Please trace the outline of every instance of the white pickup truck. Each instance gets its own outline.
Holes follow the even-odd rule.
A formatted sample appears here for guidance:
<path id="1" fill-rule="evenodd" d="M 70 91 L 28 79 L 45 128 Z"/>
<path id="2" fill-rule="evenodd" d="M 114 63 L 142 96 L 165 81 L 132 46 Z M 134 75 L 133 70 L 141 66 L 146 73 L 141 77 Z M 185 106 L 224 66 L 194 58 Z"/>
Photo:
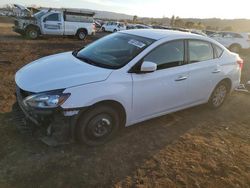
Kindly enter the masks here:
<path id="1" fill-rule="evenodd" d="M 23 35 L 31 39 L 36 39 L 41 35 L 45 35 L 64 36 L 62 35 L 71 36 L 76 36 L 79 40 L 84 40 L 87 35 L 95 35 L 95 30 L 94 19 L 93 17 L 95 13 L 93 12 L 78 10 L 73 10 L 75 9 L 69 10 L 70 9 L 60 10 L 51 9 L 47 10 L 42 10 L 30 17 L 23 17 L 15 19 L 15 24 L 13 28 L 14 31 Z"/>

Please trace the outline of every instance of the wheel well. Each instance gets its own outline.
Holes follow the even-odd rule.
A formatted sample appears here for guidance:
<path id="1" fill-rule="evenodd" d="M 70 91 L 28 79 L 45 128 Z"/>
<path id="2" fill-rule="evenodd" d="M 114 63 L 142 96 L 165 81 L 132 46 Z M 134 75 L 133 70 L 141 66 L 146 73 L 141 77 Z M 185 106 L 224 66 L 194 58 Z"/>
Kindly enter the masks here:
<path id="1" fill-rule="evenodd" d="M 228 87 L 228 91 L 230 91 L 232 86 L 232 81 L 228 78 L 226 78 L 222 80 L 216 85 L 218 85 L 222 82 L 226 82 Z"/>
<path id="2" fill-rule="evenodd" d="M 38 33 L 41 34 L 40 29 L 38 26 L 34 25 L 28 25 L 25 30 L 26 32 L 28 29 L 32 29 L 30 28 L 38 30 Z"/>
<path id="3" fill-rule="evenodd" d="M 87 29 L 83 28 L 79 28 L 76 33 L 76 36 L 80 31 L 84 31 L 87 36 L 88 32 Z"/>
<path id="4" fill-rule="evenodd" d="M 229 48 L 231 48 L 233 46 L 240 46 L 238 47 L 242 48 L 240 44 L 238 43 L 235 43 L 231 44 Z"/>
<path id="5" fill-rule="evenodd" d="M 91 108 L 93 108 L 100 105 L 104 105 L 111 106 L 117 110 L 119 114 L 119 116 L 121 119 L 120 118 L 121 122 L 120 120 L 121 125 L 125 125 L 126 121 L 126 112 L 122 104 L 116 101 L 111 100 L 107 100 L 105 101 L 101 101 L 97 103 L 90 107 Z"/>

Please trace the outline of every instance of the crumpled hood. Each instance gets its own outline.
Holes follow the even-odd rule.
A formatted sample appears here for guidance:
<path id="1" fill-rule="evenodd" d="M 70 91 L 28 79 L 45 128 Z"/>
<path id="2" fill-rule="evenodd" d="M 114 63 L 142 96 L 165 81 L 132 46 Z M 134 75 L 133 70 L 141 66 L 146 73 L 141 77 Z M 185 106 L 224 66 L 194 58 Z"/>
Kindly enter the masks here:
<path id="1" fill-rule="evenodd" d="M 67 53 L 62 53 L 45 57 L 37 60 L 25 66 L 18 71 L 15 76 L 15 79 L 17 86 L 26 91 L 33 92 L 40 92 L 67 88 L 79 85 L 102 81 L 106 80 L 113 70 L 107 69 L 94 66 L 86 63 L 74 57 L 71 52 L 65 52 Z"/>

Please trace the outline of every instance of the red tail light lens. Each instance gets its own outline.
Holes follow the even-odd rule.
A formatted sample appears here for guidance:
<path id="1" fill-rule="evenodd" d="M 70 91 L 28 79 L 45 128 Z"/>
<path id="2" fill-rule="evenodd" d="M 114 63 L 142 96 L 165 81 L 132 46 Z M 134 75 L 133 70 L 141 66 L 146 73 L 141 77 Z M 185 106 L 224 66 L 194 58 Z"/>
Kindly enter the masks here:
<path id="1" fill-rule="evenodd" d="M 238 64 L 240 69 L 244 68 L 243 67 L 243 63 L 244 63 L 243 59 L 239 58 L 241 59 L 237 60 L 237 64 Z"/>

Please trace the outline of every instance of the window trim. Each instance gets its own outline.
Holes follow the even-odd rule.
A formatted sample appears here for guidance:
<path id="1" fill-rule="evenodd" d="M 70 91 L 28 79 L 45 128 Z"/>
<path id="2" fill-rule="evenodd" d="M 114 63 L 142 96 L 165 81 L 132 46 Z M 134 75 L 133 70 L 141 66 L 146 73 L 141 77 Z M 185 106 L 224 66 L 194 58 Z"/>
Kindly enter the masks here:
<path id="1" fill-rule="evenodd" d="M 215 56 L 215 51 L 212 43 L 208 41 L 199 39 L 187 39 L 187 48 L 188 48 L 187 52 L 188 56 L 187 54 L 188 58 L 188 62 L 187 60 L 188 64 L 192 64 L 197 63 L 208 61 L 215 59 L 216 59 Z M 206 60 L 194 62 L 190 62 L 190 58 L 189 43 L 191 41 L 199 41 L 210 44 L 211 47 L 213 52 L 213 59 Z"/>
<path id="2" fill-rule="evenodd" d="M 211 43 L 214 50 L 214 59 L 219 59 L 223 54 L 225 50 L 217 45 L 213 43 Z M 216 47 L 220 48 L 222 51 L 222 52 L 219 56 L 217 49 L 216 51 Z"/>
<path id="3" fill-rule="evenodd" d="M 134 73 L 138 74 L 142 73 L 145 74 L 145 72 L 141 72 L 140 69 L 141 66 L 144 61 L 144 58 L 153 51 L 160 47 L 164 45 L 172 42 L 181 41 L 183 42 L 184 54 L 183 59 L 183 63 L 180 65 L 178 66 L 182 66 L 188 64 L 187 59 L 186 49 L 187 47 L 185 44 L 187 40 L 188 39 L 175 39 L 170 41 L 164 42 L 161 44 L 152 49 L 147 53 L 136 63 L 132 67 L 128 72 L 129 73 Z M 172 68 L 174 67 L 168 67 L 170 68 L 157 69 L 156 71 Z"/>

